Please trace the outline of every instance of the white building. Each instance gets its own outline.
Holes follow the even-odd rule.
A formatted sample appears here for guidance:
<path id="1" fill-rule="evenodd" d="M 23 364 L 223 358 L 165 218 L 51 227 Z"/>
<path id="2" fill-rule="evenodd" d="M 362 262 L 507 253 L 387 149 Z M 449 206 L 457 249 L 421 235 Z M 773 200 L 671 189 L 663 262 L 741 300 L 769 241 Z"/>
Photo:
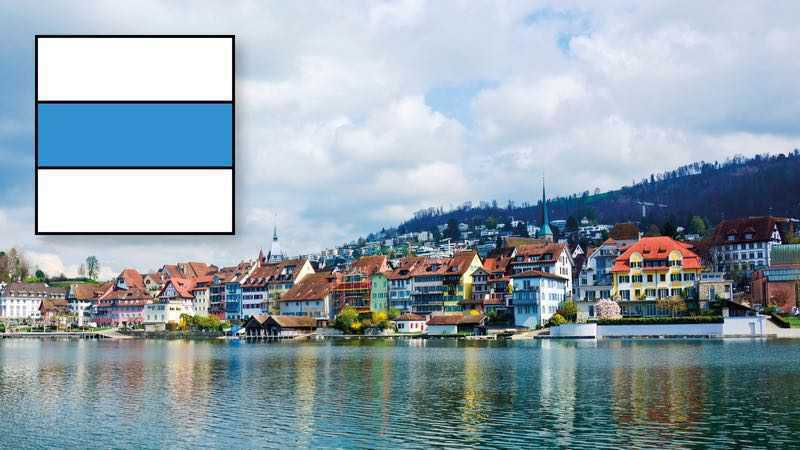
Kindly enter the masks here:
<path id="1" fill-rule="evenodd" d="M 398 333 L 407 334 L 425 333 L 427 331 L 426 320 L 424 316 L 411 313 L 403 313 L 395 319 L 396 327 Z"/>
<path id="2" fill-rule="evenodd" d="M 529 244 L 516 246 L 510 257 L 511 272 L 515 274 L 532 270 L 536 270 L 552 274 L 558 275 L 566 279 L 568 293 L 572 293 L 572 271 L 574 264 L 571 254 L 567 245 L 563 243 L 546 243 L 544 244 Z"/>
<path id="3" fill-rule="evenodd" d="M 34 319 L 39 318 L 39 309 L 42 299 L 66 299 L 66 289 L 50 287 L 44 283 L 22 283 L 12 282 L 7 285 L 0 294 L 0 317 L 12 319 Z"/>
<path id="4" fill-rule="evenodd" d="M 567 297 L 567 279 L 562 276 L 537 270 L 532 270 L 512 275 L 513 291 L 513 300 L 515 320 L 515 326 L 534 329 L 545 324 L 557 311 L 559 306 Z"/>
<path id="5" fill-rule="evenodd" d="M 783 243 L 782 231 L 779 225 L 788 221 L 787 219 L 768 216 L 760 216 L 728 220 L 722 221 L 715 229 L 710 252 L 715 270 L 721 272 L 729 272 L 741 271 L 747 274 L 760 267 L 768 267 L 770 263 L 770 251 L 772 247 Z"/>

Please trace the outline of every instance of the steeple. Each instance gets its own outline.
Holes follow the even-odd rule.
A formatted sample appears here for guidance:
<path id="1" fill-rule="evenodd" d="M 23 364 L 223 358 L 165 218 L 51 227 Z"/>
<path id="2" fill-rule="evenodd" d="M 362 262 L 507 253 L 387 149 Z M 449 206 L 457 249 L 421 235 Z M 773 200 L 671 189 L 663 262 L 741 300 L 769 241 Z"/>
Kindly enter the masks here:
<path id="1" fill-rule="evenodd" d="M 549 222 L 549 216 L 547 206 L 547 202 L 545 188 L 544 176 L 542 176 L 542 209 L 541 226 L 537 237 L 544 239 L 553 240 L 553 234 Z"/>
<path id="2" fill-rule="evenodd" d="M 277 217 L 273 229 L 273 236 L 271 245 L 270 250 L 268 254 L 266 259 L 267 263 L 276 263 L 285 260 L 285 255 L 278 241 L 277 228 Z"/>

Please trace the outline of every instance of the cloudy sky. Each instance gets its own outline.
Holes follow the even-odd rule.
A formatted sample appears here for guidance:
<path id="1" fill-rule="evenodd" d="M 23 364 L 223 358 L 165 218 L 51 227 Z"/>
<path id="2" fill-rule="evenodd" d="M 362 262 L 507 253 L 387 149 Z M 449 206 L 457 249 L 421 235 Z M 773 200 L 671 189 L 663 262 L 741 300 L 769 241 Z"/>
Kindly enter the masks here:
<path id="1" fill-rule="evenodd" d="M 800 28 L 800 5 L 794 3 L 726 2 L 724 9 L 694 1 L 634 2 L 410 1 L 389 2 L 155 2 L 2 2 L 0 15 L 0 247 L 21 246 L 34 263 L 51 274 L 73 274 L 86 255 L 97 255 L 107 276 L 129 265 L 145 271 L 178 260 L 202 260 L 224 265 L 255 256 L 260 246 L 268 246 L 276 213 L 283 247 L 293 254 L 320 250 L 404 220 L 419 208 L 482 200 L 535 200 L 541 174 L 545 172 L 552 194 L 613 189 L 654 172 L 694 161 L 723 159 L 732 155 L 789 151 L 800 146 Z M 33 232 L 33 39 L 35 34 L 235 34 L 237 39 L 237 237 L 34 237 Z M 74 214 L 101 214 L 113 208 L 168 215 L 169 208 L 148 197 L 118 205 L 95 204 L 91 192 L 75 201 Z"/>

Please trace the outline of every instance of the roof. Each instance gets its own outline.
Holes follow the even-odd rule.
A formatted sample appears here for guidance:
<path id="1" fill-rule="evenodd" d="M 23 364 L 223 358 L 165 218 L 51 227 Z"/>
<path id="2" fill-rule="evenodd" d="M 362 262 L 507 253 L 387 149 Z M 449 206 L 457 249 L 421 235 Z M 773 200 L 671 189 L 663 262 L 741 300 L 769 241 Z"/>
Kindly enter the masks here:
<path id="1" fill-rule="evenodd" d="M 403 313 L 393 320 L 398 321 L 425 321 L 424 317 L 417 314 L 411 313 Z"/>
<path id="2" fill-rule="evenodd" d="M 337 280 L 337 275 L 327 272 L 315 273 L 307 275 L 299 281 L 282 296 L 278 301 L 322 300 L 328 295 L 335 284 Z"/>
<path id="3" fill-rule="evenodd" d="M 759 216 L 726 220 L 719 223 L 716 228 L 712 240 L 712 245 L 725 245 L 745 242 L 764 241 L 769 241 L 773 231 L 778 223 L 784 222 L 788 219 L 769 216 Z M 746 239 L 747 234 L 752 234 L 752 239 Z M 734 236 L 734 240 L 727 240 L 730 235 Z M 783 237 L 782 230 L 778 227 L 779 232 Z"/>
<path id="4" fill-rule="evenodd" d="M 629 222 L 615 224 L 609 232 L 609 237 L 615 240 L 638 240 L 640 236 L 640 231 L 638 227 L 635 223 Z"/>
<path id="5" fill-rule="evenodd" d="M 118 277 L 123 279 L 127 287 L 137 287 L 144 288 L 144 284 L 142 275 L 135 269 L 128 268 L 123 270 Z"/>
<path id="6" fill-rule="evenodd" d="M 102 285 L 85 283 L 79 283 L 70 285 L 71 297 L 77 300 L 93 300 L 100 296 L 107 288 Z"/>
<path id="7" fill-rule="evenodd" d="M 178 296 L 182 298 L 193 298 L 192 290 L 196 284 L 196 279 L 192 278 L 190 279 L 175 277 L 166 282 L 158 294 L 160 298 L 171 284 L 175 289 Z"/>
<path id="8" fill-rule="evenodd" d="M 630 246 L 619 256 L 615 260 L 612 272 L 627 272 L 630 270 L 629 261 L 632 254 L 638 252 L 645 261 L 652 260 L 662 260 L 667 259 L 671 251 L 679 251 L 682 256 L 682 267 L 685 269 L 702 269 L 699 256 L 687 248 L 686 245 L 671 238 L 666 236 L 657 236 L 655 237 L 645 237 Z"/>
<path id="9" fill-rule="evenodd" d="M 507 249 L 509 247 L 514 247 L 522 245 L 540 245 L 552 242 L 551 240 L 547 239 L 533 238 L 529 238 L 514 236 L 507 236 L 502 240 Z"/>
<path id="10" fill-rule="evenodd" d="M 546 242 L 548 243 L 540 244 L 524 245 L 516 247 L 515 257 L 522 256 L 533 256 L 542 257 L 547 255 L 551 255 L 551 260 L 556 260 L 561 253 L 566 251 L 569 254 L 567 244 L 563 243 L 558 243 Z"/>
<path id="11" fill-rule="evenodd" d="M 57 299 L 43 299 L 40 304 L 39 310 L 44 313 L 49 312 L 62 312 L 68 310 L 69 305 L 66 299 L 59 298 Z"/>
<path id="12" fill-rule="evenodd" d="M 482 314 L 473 315 L 469 314 L 452 314 L 450 315 L 437 315 L 430 318 L 427 323 L 429 325 L 470 325 L 468 324 L 478 325 L 484 320 L 485 316 Z"/>
<path id="13" fill-rule="evenodd" d="M 136 300 L 140 299 L 151 300 L 152 297 L 147 289 L 135 287 L 128 289 L 111 289 L 100 297 L 99 300 L 105 301 L 114 300 Z"/>
<path id="14" fill-rule="evenodd" d="M 273 322 L 284 328 L 312 328 L 316 327 L 316 319 L 312 317 L 306 316 L 271 315 L 267 317 L 266 322 Z"/>
<path id="15" fill-rule="evenodd" d="M 538 270 L 529 270 L 512 275 L 512 278 L 546 278 L 561 281 L 567 281 L 567 278 L 553 273 L 545 272 Z"/>
<path id="16" fill-rule="evenodd" d="M 445 275 L 463 275 L 469 268 L 473 260 L 478 254 L 474 251 L 459 252 L 451 258 L 427 258 L 421 263 L 414 266 L 411 275 L 416 276 Z"/>
<path id="17" fill-rule="evenodd" d="M 306 263 L 307 259 L 303 258 L 297 258 L 293 259 L 288 259 L 273 263 L 266 262 L 255 269 L 242 283 L 242 287 L 262 287 L 272 282 L 276 282 L 295 281 L 300 273 L 300 268 Z M 293 270 L 288 270 L 288 268 L 293 268 Z"/>
<path id="18" fill-rule="evenodd" d="M 783 245 L 776 245 L 771 248 L 770 257 L 770 266 L 795 266 L 800 265 L 800 244 L 785 244 Z"/>
<path id="19" fill-rule="evenodd" d="M 412 256 L 408 256 L 400 259 L 396 268 L 390 271 L 387 275 L 387 279 L 406 279 L 411 277 L 411 273 L 416 265 L 424 263 L 426 257 Z"/>
<path id="20" fill-rule="evenodd" d="M 51 287 L 44 283 L 32 283 L 12 282 L 7 285 L 4 290 L 4 296 L 8 297 L 11 296 L 47 295 L 66 296 L 66 289 L 64 288 Z"/>
<path id="21" fill-rule="evenodd" d="M 359 271 L 365 275 L 370 276 L 378 272 L 386 272 L 390 270 L 387 256 L 383 255 L 376 255 L 372 256 L 363 256 L 351 264 L 351 271 Z"/>

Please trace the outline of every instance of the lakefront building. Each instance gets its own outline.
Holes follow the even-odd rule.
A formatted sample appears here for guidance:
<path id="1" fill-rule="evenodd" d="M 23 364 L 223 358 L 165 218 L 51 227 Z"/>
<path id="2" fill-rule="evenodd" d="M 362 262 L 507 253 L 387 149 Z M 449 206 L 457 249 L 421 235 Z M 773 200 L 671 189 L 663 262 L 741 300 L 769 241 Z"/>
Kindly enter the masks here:
<path id="1" fill-rule="evenodd" d="M 770 251 L 773 246 L 782 244 L 784 240 L 782 226 L 788 219 L 769 216 L 760 216 L 721 221 L 716 227 L 711 243 L 710 252 L 714 267 L 716 271 L 729 273 L 740 272 L 748 276 L 758 268 L 770 266 Z"/>
<path id="2" fill-rule="evenodd" d="M 702 270 L 700 258 L 684 244 L 666 236 L 645 237 L 628 247 L 615 261 L 612 270 L 612 297 L 618 301 L 624 316 L 651 316 L 667 314 L 656 307 L 656 300 L 671 297 L 681 297 L 688 300 L 696 299 L 695 286 Z"/>
<path id="3" fill-rule="evenodd" d="M 513 302 L 515 322 L 515 326 L 533 329 L 544 325 L 557 311 L 559 306 L 567 297 L 567 283 L 568 279 L 560 275 L 535 270 L 531 270 L 512 275 L 513 289 Z"/>
<path id="4" fill-rule="evenodd" d="M 0 294 L 0 317 L 11 319 L 35 319 L 39 317 L 40 305 L 43 299 L 66 299 L 66 289 L 51 287 L 44 283 L 23 283 L 13 282 L 6 285 Z"/>

